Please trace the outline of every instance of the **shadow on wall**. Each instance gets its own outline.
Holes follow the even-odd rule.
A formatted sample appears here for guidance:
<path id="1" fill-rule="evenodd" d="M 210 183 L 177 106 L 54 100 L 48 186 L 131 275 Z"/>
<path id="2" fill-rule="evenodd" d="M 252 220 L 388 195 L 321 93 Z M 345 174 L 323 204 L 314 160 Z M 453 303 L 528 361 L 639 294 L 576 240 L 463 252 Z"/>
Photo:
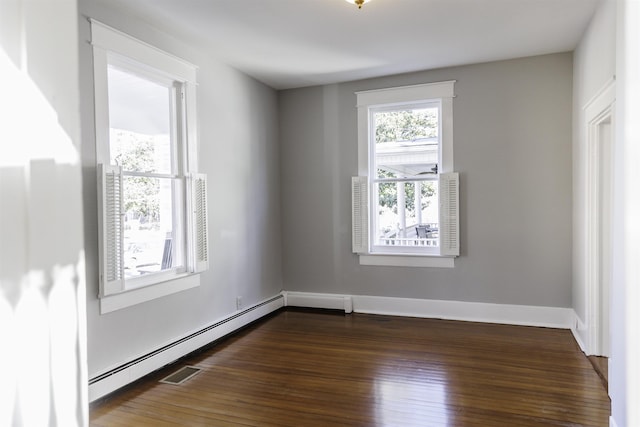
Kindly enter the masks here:
<path id="1" fill-rule="evenodd" d="M 2 46 L 0 50 L 0 75 L 7 83 L 0 98 L 0 198 L 0 328 L 0 339 L 4 346 L 0 354 L 0 364 L 6 368 L 0 386 L 0 425 L 58 425 L 73 426 L 86 424 L 86 374 L 83 345 L 84 328 L 84 254 L 82 248 L 81 186 L 79 156 L 70 138 L 59 123 L 57 114 L 25 70 L 18 68 Z"/>

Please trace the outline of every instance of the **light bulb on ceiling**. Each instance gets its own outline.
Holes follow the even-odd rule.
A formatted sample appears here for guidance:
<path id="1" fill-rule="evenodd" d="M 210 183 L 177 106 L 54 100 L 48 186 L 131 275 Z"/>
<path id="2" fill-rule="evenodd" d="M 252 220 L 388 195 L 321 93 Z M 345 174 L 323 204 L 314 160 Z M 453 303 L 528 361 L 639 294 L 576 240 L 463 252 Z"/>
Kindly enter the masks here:
<path id="1" fill-rule="evenodd" d="M 371 0 L 344 0 L 346 1 L 352 4 L 353 4 L 357 5 L 359 9 L 361 9 L 363 4 L 366 3 L 367 3 Z"/>

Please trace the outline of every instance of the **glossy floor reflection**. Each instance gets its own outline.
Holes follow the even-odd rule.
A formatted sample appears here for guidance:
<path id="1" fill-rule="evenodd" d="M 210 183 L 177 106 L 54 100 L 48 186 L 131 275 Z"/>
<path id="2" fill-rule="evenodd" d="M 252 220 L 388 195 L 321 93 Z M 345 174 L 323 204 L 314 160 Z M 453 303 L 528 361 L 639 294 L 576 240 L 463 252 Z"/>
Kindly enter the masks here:
<path id="1" fill-rule="evenodd" d="M 348 315 L 320 312 L 282 311 L 262 322 L 175 366 L 163 370 L 93 407 L 90 424 L 97 426 L 126 425 L 183 425 L 314 426 L 343 425 L 366 426 L 535 426 L 562 425 L 604 426 L 608 424 L 609 400 L 597 374 L 575 343 L 569 331 L 563 330 L 357 314 Z M 204 370 L 180 387 L 156 382 L 183 365 L 196 365 Z"/>

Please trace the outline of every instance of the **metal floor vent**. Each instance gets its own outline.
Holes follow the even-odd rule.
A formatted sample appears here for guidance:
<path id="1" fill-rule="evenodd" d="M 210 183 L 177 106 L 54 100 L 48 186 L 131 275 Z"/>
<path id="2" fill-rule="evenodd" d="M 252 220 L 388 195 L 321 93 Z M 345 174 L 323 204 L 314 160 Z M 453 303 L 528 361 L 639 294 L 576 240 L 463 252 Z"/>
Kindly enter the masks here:
<path id="1" fill-rule="evenodd" d="M 162 383 L 172 384 L 175 385 L 179 385 L 183 383 L 194 376 L 201 371 L 201 369 L 193 366 L 185 366 L 174 373 L 159 381 Z"/>

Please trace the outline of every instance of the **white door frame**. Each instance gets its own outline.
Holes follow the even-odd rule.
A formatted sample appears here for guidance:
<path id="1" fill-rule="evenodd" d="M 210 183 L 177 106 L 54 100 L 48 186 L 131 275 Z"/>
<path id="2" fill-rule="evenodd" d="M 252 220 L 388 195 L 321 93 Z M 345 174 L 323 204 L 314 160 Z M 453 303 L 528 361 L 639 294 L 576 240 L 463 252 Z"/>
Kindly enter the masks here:
<path id="1" fill-rule="evenodd" d="M 584 106 L 587 141 L 586 190 L 586 261 L 585 265 L 586 297 L 587 355 L 609 356 L 610 283 L 611 271 L 610 265 L 611 255 L 611 215 L 613 188 L 613 156 L 615 108 L 615 80 L 611 79 L 595 97 Z"/>

